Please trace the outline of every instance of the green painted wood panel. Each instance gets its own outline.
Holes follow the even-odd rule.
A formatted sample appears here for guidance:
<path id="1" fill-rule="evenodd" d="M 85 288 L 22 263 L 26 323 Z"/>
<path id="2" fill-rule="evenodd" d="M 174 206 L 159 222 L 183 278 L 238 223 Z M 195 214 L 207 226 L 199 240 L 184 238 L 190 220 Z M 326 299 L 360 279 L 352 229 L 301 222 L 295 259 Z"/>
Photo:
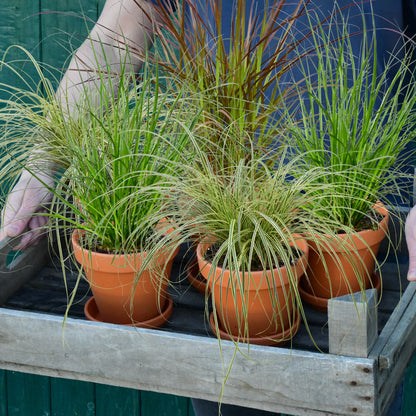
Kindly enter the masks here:
<path id="1" fill-rule="evenodd" d="M 150 415 L 140 414 L 140 392 L 136 390 L 119 387 L 96 384 L 95 388 L 96 396 L 96 416 L 106 416 L 110 415 L 127 416 L 152 416 Z"/>
<path id="2" fill-rule="evenodd" d="M 0 370 L 0 416 L 7 416 L 7 403 L 6 384 L 6 371 L 2 370 Z"/>
<path id="3" fill-rule="evenodd" d="M 2 65 L 0 72 L 0 98 L 4 99 L 8 97 L 8 85 L 22 88 L 25 84 L 18 74 L 27 73 L 28 77 L 34 77 L 35 73 L 33 66 L 27 63 L 27 55 L 15 47 L 9 48 L 14 45 L 19 45 L 31 52 L 37 60 L 40 56 L 40 50 L 38 47 L 40 37 L 39 18 L 39 6 L 38 1 L 20 0 L 12 1 L 0 1 L 0 60 L 9 63 L 15 68 L 17 72 L 8 69 L 6 65 Z M 10 185 L 3 183 L 0 189 L 0 205 L 2 205 L 1 201 L 7 193 Z"/>
<path id="4" fill-rule="evenodd" d="M 173 415 L 180 416 L 188 416 L 188 399 L 181 397 L 165 394 L 150 392 L 141 392 L 141 404 L 142 416 L 148 416 L 152 415 L 163 416 L 169 416 Z"/>
<path id="5" fill-rule="evenodd" d="M 409 367 L 406 372 L 403 390 L 402 414 L 401 416 L 416 416 L 416 354 L 415 354 L 411 363 Z"/>
<path id="6" fill-rule="evenodd" d="M 7 372 L 7 416 L 50 416 L 50 379 L 45 377 L 16 372 Z"/>
<path id="7" fill-rule="evenodd" d="M 57 69 L 53 73 L 57 78 L 56 86 L 64 70 L 68 63 L 69 57 L 73 51 L 77 49 L 87 36 L 89 31 L 98 17 L 98 5 L 97 1 L 85 0 L 61 0 L 58 2 L 55 0 L 41 0 L 40 5 L 40 22 L 41 54 L 40 59 L 44 64 L 52 66 Z"/>
<path id="8" fill-rule="evenodd" d="M 39 2 L 35 0 L 16 0 L 12 1 L 4 1 L 0 2 L 0 55 L 2 59 L 5 51 L 12 45 L 19 45 L 30 51 L 36 59 L 40 59 L 39 39 L 40 41 L 40 29 Z M 15 60 L 22 60 L 16 64 L 21 71 L 27 71 L 33 76 L 32 68 L 25 64 L 26 56 L 14 48 L 7 54 L 6 61 Z M 0 73 L 0 82 L 6 82 L 12 85 L 23 85 L 17 76 L 10 71 L 3 69 Z"/>
<path id="9" fill-rule="evenodd" d="M 94 384 L 80 381 L 52 378 L 51 381 L 51 416 L 95 416 L 95 391 Z"/>

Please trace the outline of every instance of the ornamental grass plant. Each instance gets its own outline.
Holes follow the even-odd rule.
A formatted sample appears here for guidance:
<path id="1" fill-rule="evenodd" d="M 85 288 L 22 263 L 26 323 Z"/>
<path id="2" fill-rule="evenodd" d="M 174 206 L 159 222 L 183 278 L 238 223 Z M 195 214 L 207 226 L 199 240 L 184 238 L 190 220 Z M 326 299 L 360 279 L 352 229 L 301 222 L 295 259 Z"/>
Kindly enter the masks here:
<path id="1" fill-rule="evenodd" d="M 178 234 L 172 233 L 172 214 L 164 210 L 165 201 L 171 197 L 173 187 L 179 179 L 185 163 L 192 163 L 191 137 L 200 113 L 185 85 L 174 93 L 169 86 L 173 79 L 159 76 L 159 71 L 152 69 L 152 74 L 145 70 L 139 77 L 132 72 L 128 60 L 121 63 L 121 73 L 115 74 L 109 61 L 105 67 L 91 73 L 92 82 L 99 88 L 90 95 L 90 85 L 83 86 L 71 113 L 67 111 L 68 103 L 56 98 L 40 64 L 32 60 L 46 89 L 40 87 L 16 89 L 3 104 L 0 119 L 3 136 L 2 147 L 7 155 L 7 162 L 2 166 L 3 180 L 10 178 L 16 181 L 22 170 L 32 176 L 49 194 L 45 208 L 34 214 L 40 218 L 48 218 L 48 229 L 52 235 L 57 234 L 57 248 L 66 282 L 66 258 L 72 249 L 61 245 L 74 229 L 81 232 L 81 246 L 91 251 L 97 251 L 116 257 L 122 254 L 146 253 L 136 273 L 134 289 L 145 269 L 152 266 L 152 257 L 162 252 L 175 253 L 180 243 Z M 72 305 L 78 283 L 69 295 L 68 308 Z M 168 265 L 163 265 L 153 274 L 163 276 Z M 78 279 L 83 277 L 80 267 Z"/>
<path id="2" fill-rule="evenodd" d="M 267 325 L 254 338 L 262 338 L 271 345 L 284 341 L 288 342 L 296 331 L 290 332 L 300 314 L 304 315 L 298 289 L 298 280 L 306 269 L 305 263 L 299 271 L 293 269 L 304 253 L 298 248 L 304 235 L 322 230 L 330 231 L 334 225 L 327 220 L 303 209 L 306 203 L 319 198 L 318 176 L 324 174 L 320 171 L 308 172 L 293 178 L 293 172 L 298 162 L 297 157 L 290 161 L 282 160 L 271 169 L 264 160 L 253 157 L 249 163 L 246 158 L 225 173 L 216 171 L 210 161 L 209 155 L 202 150 L 197 158 L 203 162 L 194 166 L 189 166 L 178 186 L 179 197 L 170 201 L 178 205 L 176 223 L 181 234 L 191 236 L 197 234 L 201 243 L 198 254 L 199 266 L 206 260 L 211 264 L 210 271 L 201 269 L 211 289 L 217 282 L 226 288 L 227 294 L 210 290 L 211 298 L 207 297 L 207 306 L 211 305 L 214 312 L 210 319 L 215 321 L 214 332 L 219 337 L 221 331 L 229 336 L 236 344 L 253 342 L 253 331 L 249 323 L 249 311 L 252 306 L 249 290 L 260 291 L 253 276 L 255 272 L 260 272 L 262 284 L 266 286 L 267 303 L 272 305 L 272 311 Z M 228 327 L 223 318 L 221 323 L 216 318 L 226 313 L 219 304 L 226 297 L 229 307 L 236 310 L 238 327 Z M 270 277 L 270 271 L 277 268 L 278 280 L 289 279 L 282 296 L 278 298 L 276 282 Z M 287 319 L 287 306 L 282 305 L 284 300 L 290 303 L 290 310 L 295 312 Z M 288 334 L 275 338 L 274 327 Z M 284 272 L 278 268 L 287 266 L 287 277 L 283 277 Z"/>
<path id="3" fill-rule="evenodd" d="M 286 108 L 285 121 L 293 144 L 292 149 L 294 155 L 303 155 L 301 171 L 323 169 L 328 173 L 319 179 L 338 188 L 336 199 L 332 193 L 327 198 L 321 200 L 321 206 L 325 204 L 324 215 L 331 213 L 331 218 L 345 226 L 360 230 L 363 221 L 372 212 L 377 201 L 389 203 L 388 197 L 397 196 L 399 201 L 406 198 L 401 186 L 410 177 L 403 168 L 411 156 L 410 145 L 414 139 L 416 91 L 416 85 L 412 74 L 413 62 L 413 47 L 407 43 L 391 53 L 383 71 L 379 73 L 376 31 L 367 30 L 363 17 L 362 48 L 358 51 L 353 49 L 351 38 L 357 34 L 350 34 L 346 20 L 342 26 L 329 25 L 333 31 L 327 32 L 321 28 L 312 38 L 317 47 L 314 59 L 298 62 L 304 80 L 294 100 L 297 110 Z M 311 205 L 311 209 L 320 209 Z"/>
<path id="4" fill-rule="evenodd" d="M 197 2 L 185 0 L 182 7 L 181 2 L 177 2 L 175 14 L 161 0 L 161 23 L 156 28 L 160 40 L 156 53 L 167 72 L 176 73 L 179 80 L 184 80 L 200 98 L 209 146 L 205 148 L 215 169 L 223 172 L 228 163 L 232 166 L 252 156 L 247 147 L 254 146 L 254 154 L 261 157 L 268 155 L 272 165 L 271 149 L 276 155 L 280 153 L 285 144 L 285 137 L 282 133 L 280 116 L 277 110 L 283 106 L 285 100 L 295 91 L 294 84 L 279 82 L 297 66 L 304 57 L 313 52 L 305 45 L 312 45 L 308 40 L 317 28 L 313 28 L 297 36 L 295 28 L 299 19 L 305 18 L 310 0 L 295 5 L 286 1 L 265 1 L 261 8 L 250 7 L 242 0 L 236 0 L 230 22 L 223 15 L 223 1 L 202 0 Z M 322 26 L 326 26 L 326 19 L 318 20 Z M 223 135 L 224 128 L 230 130 L 230 134 Z M 229 160 L 223 159 L 226 154 Z"/>
<path id="5" fill-rule="evenodd" d="M 313 293 L 325 293 L 325 298 L 338 296 L 375 287 L 383 260 L 377 257 L 380 240 L 371 244 L 364 238 L 382 229 L 385 235 L 387 226 L 379 213 L 380 202 L 390 206 L 393 195 L 399 200 L 405 200 L 404 184 L 410 183 L 410 175 L 402 168 L 410 156 L 409 147 L 414 138 L 416 91 L 416 85 L 412 73 L 412 46 L 406 44 L 402 48 L 392 52 L 381 73 L 378 57 L 376 31 L 367 29 L 363 16 L 362 46 L 360 50 L 353 49 L 352 39 L 355 34 L 349 32 L 347 20 L 341 26 L 332 25 L 332 31 L 328 32 L 322 29 L 312 35 L 313 43 L 317 45 L 315 58 L 301 61 L 299 67 L 304 79 L 301 87 L 297 88 L 296 111 L 290 105 L 286 109 L 285 120 L 292 143 L 291 154 L 295 157 L 302 156 L 302 162 L 298 167 L 301 175 L 319 170 L 327 174 L 317 176 L 322 188 L 320 201 L 312 200 L 306 202 L 305 209 L 330 220 L 336 227 L 331 232 L 332 240 L 322 241 L 323 232 L 308 236 L 312 250 L 308 277 Z M 338 289 L 334 277 L 339 275 L 345 290 Z M 326 283 L 321 283 L 321 271 L 326 277 Z M 322 300 L 321 307 L 326 309 L 326 299 Z M 337 248 L 343 238 L 344 249 Z M 318 286 L 311 283 L 311 279 L 320 282 Z M 319 274 L 312 265 L 319 265 Z M 330 271 L 331 264 L 335 264 L 335 271 Z M 375 232 L 363 234 L 367 230 Z"/>

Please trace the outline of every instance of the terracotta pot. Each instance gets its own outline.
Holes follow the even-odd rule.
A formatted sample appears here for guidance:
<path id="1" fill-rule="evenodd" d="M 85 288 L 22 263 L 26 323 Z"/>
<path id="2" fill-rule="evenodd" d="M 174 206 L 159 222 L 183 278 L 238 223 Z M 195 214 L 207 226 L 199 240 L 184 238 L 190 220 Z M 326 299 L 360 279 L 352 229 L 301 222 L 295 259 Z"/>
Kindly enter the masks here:
<path id="1" fill-rule="evenodd" d="M 211 291 L 218 319 L 219 329 L 218 333 L 224 332 L 242 341 L 249 339 L 257 339 L 269 337 L 278 343 L 280 337 L 276 334 L 281 334 L 280 339 L 287 336 L 289 328 L 297 327 L 298 313 L 295 307 L 294 294 L 300 277 L 306 269 L 308 254 L 308 246 L 305 240 L 298 238 L 295 244 L 304 254 L 291 269 L 294 277 L 294 282 L 290 282 L 287 269 L 283 267 L 265 271 L 252 271 L 250 277 L 247 271 L 244 275 L 245 290 L 242 291 L 229 271 L 218 268 L 210 272 L 212 264 L 204 259 L 204 254 L 210 245 L 206 243 L 199 244 L 197 248 L 197 258 L 201 274 L 208 280 L 208 284 Z M 289 330 L 290 335 L 287 339 L 292 338 L 296 331 Z M 242 280 L 241 273 L 238 280 Z"/>
<path id="2" fill-rule="evenodd" d="M 197 259 L 192 259 L 187 268 L 187 274 L 188 280 L 191 284 L 197 291 L 203 295 L 205 295 L 210 292 L 207 292 L 207 282 L 206 280 L 200 273 Z"/>
<path id="3" fill-rule="evenodd" d="M 142 272 L 134 288 L 134 279 L 147 253 L 137 253 L 133 255 L 115 255 L 92 252 L 79 246 L 80 231 L 75 230 L 72 236 L 72 241 L 75 257 L 82 266 L 91 288 L 100 317 L 103 321 L 120 324 L 138 323 L 148 321 L 162 313 L 168 298 L 167 292 L 173 260 L 178 252 L 179 248 L 174 251 L 167 250 L 154 257 L 148 268 Z"/>
<path id="4" fill-rule="evenodd" d="M 341 234 L 332 240 L 318 245 L 319 235 L 316 241 L 307 240 L 310 247 L 308 267 L 303 285 L 303 289 L 315 296 L 327 299 L 360 291 L 372 287 L 371 279 L 374 271 L 375 259 L 381 242 L 386 235 L 389 218 L 388 211 L 383 205 L 379 204 L 376 211 L 384 216 L 377 230 L 366 230 L 350 235 Z"/>

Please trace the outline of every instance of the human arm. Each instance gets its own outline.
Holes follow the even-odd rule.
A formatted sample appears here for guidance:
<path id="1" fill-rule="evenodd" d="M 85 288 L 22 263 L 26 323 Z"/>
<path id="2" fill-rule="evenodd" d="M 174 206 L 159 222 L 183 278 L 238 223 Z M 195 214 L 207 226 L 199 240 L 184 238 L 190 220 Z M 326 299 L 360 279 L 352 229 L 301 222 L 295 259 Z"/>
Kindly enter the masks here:
<path id="1" fill-rule="evenodd" d="M 57 98 L 70 114 L 76 115 L 76 105 L 82 94 L 88 93 L 99 104 L 99 96 L 94 93 L 98 91 L 100 79 L 96 74 L 99 68 L 106 68 L 107 63 L 111 61 L 113 78 L 111 84 L 117 88 L 117 73 L 126 56 L 126 43 L 130 50 L 135 50 L 127 64 L 132 66 L 131 70 L 138 71 L 143 62 L 144 51 L 153 41 L 153 29 L 158 19 L 157 9 L 151 3 L 144 0 L 107 0 L 100 16 L 89 35 L 73 56 L 56 92 Z M 45 206 L 53 198 L 47 187 L 53 187 L 53 179 L 57 168 L 55 164 L 48 162 L 48 154 L 43 159 L 41 154 L 35 151 L 28 162 L 31 169 L 25 169 L 8 197 L 1 216 L 0 241 L 7 236 L 13 237 L 25 233 L 17 249 L 24 249 L 38 240 L 42 234 L 42 228 L 48 220 L 45 214 Z"/>
<path id="2" fill-rule="evenodd" d="M 416 280 L 416 205 L 410 211 L 406 219 L 405 229 L 405 233 L 409 255 L 409 261 L 408 274 L 407 276 L 408 280 Z"/>

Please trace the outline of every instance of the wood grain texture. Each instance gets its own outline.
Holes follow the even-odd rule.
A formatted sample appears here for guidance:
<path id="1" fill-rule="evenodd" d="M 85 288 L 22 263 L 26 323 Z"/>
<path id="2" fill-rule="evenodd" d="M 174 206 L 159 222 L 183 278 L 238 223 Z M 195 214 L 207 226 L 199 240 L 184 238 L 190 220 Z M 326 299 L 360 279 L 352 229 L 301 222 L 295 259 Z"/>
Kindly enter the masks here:
<path id="1" fill-rule="evenodd" d="M 211 400 L 218 399 L 227 366 L 234 359 L 232 369 L 227 381 L 224 393 L 224 402 L 299 415 L 332 413 L 342 415 L 357 414 L 372 415 L 374 406 L 374 360 L 342 357 L 268 347 L 250 346 L 249 360 L 238 353 L 234 358 L 235 348 L 230 342 L 223 342 L 221 359 L 216 339 L 166 333 L 159 331 L 135 329 L 71 319 L 66 322 L 63 345 L 62 319 L 57 317 L 3 310 L 0 315 L 0 347 L 1 367 L 9 369 L 13 367 L 25 372 L 57 376 L 185 396 L 202 397 Z"/>
<path id="2" fill-rule="evenodd" d="M 378 335 L 377 304 L 377 289 L 370 289 L 365 292 L 365 298 L 361 292 L 332 299 L 331 305 L 328 309 L 329 347 L 330 354 L 341 354 L 345 356 L 362 357 L 367 357 L 370 350 L 374 344 Z"/>
<path id="3" fill-rule="evenodd" d="M 408 341 L 412 343 L 416 342 L 416 335 L 415 331 L 412 332 L 412 328 L 416 327 L 416 282 L 411 282 L 408 286 L 391 315 L 391 316 L 381 332 L 373 349 L 370 354 L 370 357 L 377 358 L 379 362 L 379 369 L 388 369 L 394 362 L 399 354 L 404 341 Z"/>
<path id="4" fill-rule="evenodd" d="M 50 381 L 50 386 L 51 416 L 67 416 L 71 415 L 88 416 L 96 416 L 95 407 L 95 389 L 93 384 L 67 379 L 62 379 L 52 378 Z"/>
<path id="5" fill-rule="evenodd" d="M 50 416 L 50 402 L 49 398 L 50 390 L 50 379 L 36 375 L 29 375 L 18 372 L 10 372 L 7 376 L 7 394 L 8 398 L 7 402 L 8 406 L 8 416 L 36 415 L 45 416 Z"/>
<path id="6" fill-rule="evenodd" d="M 40 58 L 39 40 L 40 36 L 40 29 L 39 24 L 40 20 L 39 13 L 39 5 L 37 1 L 21 0 L 16 0 L 8 2 L 4 1 L 0 2 L 0 57 L 7 62 L 15 61 L 15 66 L 19 73 L 26 73 L 30 76 L 34 75 L 33 67 L 27 62 L 27 56 L 16 48 L 11 49 L 6 57 L 3 55 L 10 46 L 17 45 L 27 49 L 36 59 Z M 23 82 L 19 78 L 17 74 L 3 68 L 0 74 L 0 82 L 16 86 L 23 86 Z"/>
<path id="7" fill-rule="evenodd" d="M 378 401 L 377 405 L 379 413 L 382 415 L 393 399 L 395 392 L 402 381 L 407 368 L 416 350 L 416 281 L 409 284 L 407 288 L 380 335 L 376 344 L 370 354 L 370 357 L 374 357 L 378 363 L 376 386 Z"/>
<path id="8" fill-rule="evenodd" d="M 95 416 L 120 415 L 139 416 L 141 415 L 140 408 L 140 393 L 139 391 L 116 386 L 97 384 L 95 388 L 96 395 L 95 400 L 96 405 Z"/>
<path id="9" fill-rule="evenodd" d="M 37 274 L 47 263 L 50 258 L 48 248 L 48 240 L 44 238 L 34 245 L 23 251 L 8 265 L 6 265 L 0 269 L 0 305 L 7 301 L 17 290 Z"/>

